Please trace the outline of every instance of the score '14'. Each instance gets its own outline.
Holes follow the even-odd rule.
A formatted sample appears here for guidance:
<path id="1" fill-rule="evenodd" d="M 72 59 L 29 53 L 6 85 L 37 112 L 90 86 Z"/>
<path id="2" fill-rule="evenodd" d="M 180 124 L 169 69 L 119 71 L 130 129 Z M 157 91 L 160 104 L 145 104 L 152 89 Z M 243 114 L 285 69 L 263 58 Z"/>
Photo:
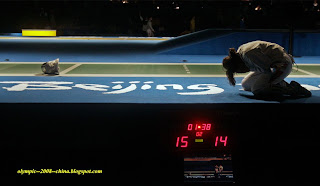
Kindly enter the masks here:
<path id="1" fill-rule="evenodd" d="M 227 144 L 227 140 L 228 136 L 225 136 L 223 140 L 223 136 L 220 136 L 220 139 L 219 136 L 216 136 L 215 142 L 215 146 L 218 146 L 218 142 L 224 143 L 223 144 L 223 146 L 226 146 Z"/>

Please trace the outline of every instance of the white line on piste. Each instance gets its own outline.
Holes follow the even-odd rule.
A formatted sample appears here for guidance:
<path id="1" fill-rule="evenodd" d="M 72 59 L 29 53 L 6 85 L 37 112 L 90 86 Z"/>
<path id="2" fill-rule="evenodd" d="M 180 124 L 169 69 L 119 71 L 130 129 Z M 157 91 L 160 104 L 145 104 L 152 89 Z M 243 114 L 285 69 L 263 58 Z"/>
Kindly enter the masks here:
<path id="1" fill-rule="evenodd" d="M 186 64 L 183 64 L 183 66 L 185 70 L 187 73 L 188 74 L 190 74 L 190 70 L 188 68 Z"/>
<path id="2" fill-rule="evenodd" d="M 183 63 L 168 63 L 150 62 L 59 62 L 59 64 L 103 64 L 107 65 L 109 64 L 126 65 L 183 65 Z M 42 64 L 46 62 L 44 62 L 0 62 L 0 64 Z M 186 65 L 222 65 L 219 63 L 189 63 Z"/>
<path id="3" fill-rule="evenodd" d="M 217 77 L 221 77 L 226 78 L 226 75 L 212 75 L 208 74 L 206 75 L 202 75 L 182 74 L 65 74 L 61 75 L 54 75 L 57 77 L 213 77 L 213 78 Z M 0 76 L 47 76 L 49 75 L 41 74 L 0 74 Z M 320 78 L 320 75 L 313 76 L 309 75 L 289 75 L 288 78 Z M 235 77 L 243 77 L 246 75 L 238 75 Z"/>
<path id="4" fill-rule="evenodd" d="M 60 72 L 60 75 L 65 75 L 67 73 L 80 66 L 82 64 L 74 64 L 74 65 Z"/>
<path id="5" fill-rule="evenodd" d="M 293 67 L 293 69 L 297 70 L 306 74 L 313 76 L 317 76 L 317 74 L 311 73 L 311 72 L 300 69 L 296 68 L 298 67 Z"/>

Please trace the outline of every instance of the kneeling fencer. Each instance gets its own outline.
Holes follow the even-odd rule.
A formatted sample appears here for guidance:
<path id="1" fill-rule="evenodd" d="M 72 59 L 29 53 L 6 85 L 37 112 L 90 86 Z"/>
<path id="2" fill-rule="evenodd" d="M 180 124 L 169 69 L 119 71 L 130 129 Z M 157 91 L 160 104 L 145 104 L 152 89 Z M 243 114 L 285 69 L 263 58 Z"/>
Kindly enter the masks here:
<path id="1" fill-rule="evenodd" d="M 42 64 L 41 68 L 44 74 L 60 75 L 59 74 L 59 69 L 60 71 L 59 64 L 59 58 L 56 59 Z"/>
<path id="2" fill-rule="evenodd" d="M 244 90 L 252 92 L 257 97 L 265 98 L 263 97 L 288 96 L 296 98 L 301 97 L 310 97 L 312 93 L 295 81 L 288 83 L 284 80 L 291 72 L 294 61 L 293 57 L 285 51 L 283 47 L 274 43 L 263 41 L 254 41 L 241 45 L 238 49 L 232 48 L 229 49 L 229 55 L 223 59 L 223 66 L 226 70 L 226 74 L 230 84 L 235 86 L 236 82 L 234 78 L 234 73 L 244 73 L 249 72 L 249 74 L 243 79 L 241 83 Z"/>

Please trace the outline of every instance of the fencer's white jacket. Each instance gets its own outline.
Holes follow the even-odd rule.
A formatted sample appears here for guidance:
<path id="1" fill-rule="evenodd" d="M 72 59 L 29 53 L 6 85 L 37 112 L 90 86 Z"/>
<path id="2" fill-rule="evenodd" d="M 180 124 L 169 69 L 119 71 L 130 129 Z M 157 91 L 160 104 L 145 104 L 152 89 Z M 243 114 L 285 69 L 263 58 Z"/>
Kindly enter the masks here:
<path id="1" fill-rule="evenodd" d="M 152 21 L 149 20 L 147 23 L 147 31 L 149 29 L 154 32 L 154 30 L 152 26 Z"/>
<path id="2" fill-rule="evenodd" d="M 246 43 L 242 45 L 238 48 L 237 52 L 248 68 L 252 71 L 268 73 L 271 73 L 271 66 L 276 63 L 287 63 L 288 61 L 288 55 L 284 48 L 278 44 L 264 41 L 251 41 L 253 42 Z"/>

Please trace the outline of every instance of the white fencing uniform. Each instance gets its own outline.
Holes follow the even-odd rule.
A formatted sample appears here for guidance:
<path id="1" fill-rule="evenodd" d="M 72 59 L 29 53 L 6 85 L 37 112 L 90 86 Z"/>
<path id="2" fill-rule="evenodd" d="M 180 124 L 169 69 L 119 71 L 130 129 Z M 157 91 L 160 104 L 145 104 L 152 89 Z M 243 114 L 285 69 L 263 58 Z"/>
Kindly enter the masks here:
<path id="1" fill-rule="evenodd" d="M 152 26 L 152 22 L 150 19 L 147 23 L 147 30 L 146 30 L 148 38 L 149 37 L 154 37 L 154 33 L 153 35 L 154 30 Z"/>
<path id="2" fill-rule="evenodd" d="M 237 52 L 240 56 L 243 61 L 250 70 L 250 72 L 242 81 L 242 87 L 247 91 L 255 92 L 261 90 L 268 87 L 272 84 L 273 85 L 277 84 L 281 86 L 286 86 L 284 80 L 291 72 L 292 68 L 293 58 L 286 52 L 284 48 L 277 44 L 263 41 L 254 41 L 242 45 L 239 47 Z M 276 64 L 280 65 L 285 67 L 281 71 L 283 72 L 279 77 L 270 82 L 270 80 L 276 71 L 271 67 Z"/>
<path id="3" fill-rule="evenodd" d="M 47 62 L 41 65 L 41 68 L 44 74 L 50 74 L 59 75 L 59 69 L 60 71 L 59 62 L 59 58 L 57 58 L 57 59 Z"/>

